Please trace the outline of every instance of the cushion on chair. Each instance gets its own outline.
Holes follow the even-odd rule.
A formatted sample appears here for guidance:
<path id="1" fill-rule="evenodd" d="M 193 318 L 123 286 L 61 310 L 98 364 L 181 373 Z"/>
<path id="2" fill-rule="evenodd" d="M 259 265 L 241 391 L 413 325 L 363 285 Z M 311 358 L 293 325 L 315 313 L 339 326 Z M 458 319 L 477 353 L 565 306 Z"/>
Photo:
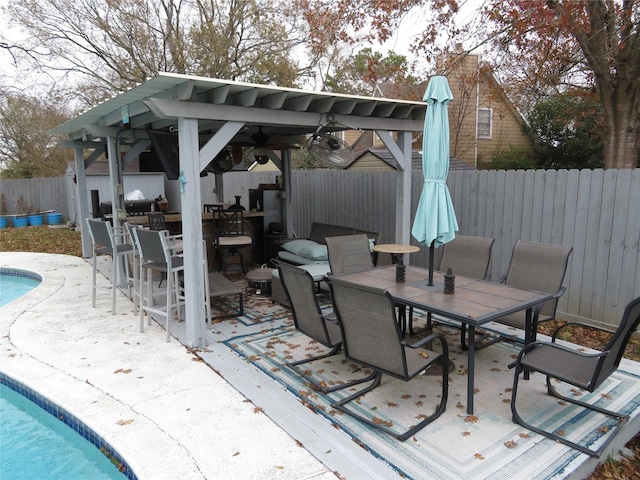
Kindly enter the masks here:
<path id="1" fill-rule="evenodd" d="M 287 251 L 304 258 L 315 261 L 328 261 L 327 249 L 327 245 L 322 245 L 310 240 L 300 239 L 284 243 L 282 246 Z"/>
<path id="2" fill-rule="evenodd" d="M 239 236 L 220 236 L 218 239 L 218 243 L 220 247 L 227 247 L 251 245 L 252 241 L 251 237 L 247 236 L 243 236 L 237 235 Z"/>

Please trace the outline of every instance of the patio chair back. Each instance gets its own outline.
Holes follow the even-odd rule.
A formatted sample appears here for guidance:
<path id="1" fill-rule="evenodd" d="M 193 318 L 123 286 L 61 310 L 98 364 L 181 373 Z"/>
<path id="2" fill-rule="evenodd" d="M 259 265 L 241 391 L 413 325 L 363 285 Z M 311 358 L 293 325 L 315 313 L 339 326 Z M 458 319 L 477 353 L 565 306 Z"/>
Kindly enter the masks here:
<path id="1" fill-rule="evenodd" d="M 557 294 L 562 291 L 562 285 L 568 265 L 568 261 L 573 247 L 567 246 L 538 243 L 519 240 L 514 246 L 508 271 L 504 279 L 504 283 L 511 286 L 548 293 Z M 539 310 L 538 322 L 554 319 L 559 295 L 553 299 L 548 301 Z"/>
<path id="2" fill-rule="evenodd" d="M 333 305 L 338 317 L 342 332 L 345 357 L 393 376 L 403 378 L 408 376 L 405 352 L 401 343 L 402 339 L 392 298 L 383 290 L 371 287 L 356 285 L 332 276 L 327 278 L 330 286 Z"/>
<path id="3" fill-rule="evenodd" d="M 593 388 L 597 388 L 607 377 L 617 369 L 624 354 L 625 349 L 632 335 L 636 330 L 640 324 L 640 296 L 630 302 L 626 307 L 620 324 L 614 334 L 602 351 L 608 351 L 601 368 L 593 382 L 594 386 Z"/>
<path id="4" fill-rule="evenodd" d="M 290 300 L 294 322 L 297 329 L 306 335 L 327 347 L 333 347 L 342 341 L 339 328 L 334 324 L 332 329 L 322 317 L 321 310 L 317 299 L 315 286 L 312 276 L 305 270 L 279 261 L 277 266 L 282 284 Z"/>
<path id="5" fill-rule="evenodd" d="M 163 244 L 163 238 L 166 240 L 166 232 L 164 231 L 149 230 L 143 229 L 136 229 L 133 234 L 137 236 L 137 242 L 140 250 L 139 251 L 144 263 L 148 263 L 151 262 L 161 264 L 166 264 L 168 260 L 168 255 L 169 249 L 166 241 Z"/>
<path id="6" fill-rule="evenodd" d="M 359 272 L 374 268 L 369 240 L 365 233 L 357 235 L 347 235 L 332 237 L 326 237 L 327 250 L 329 262 L 332 274 L 336 275 Z"/>
<path id="7" fill-rule="evenodd" d="M 456 235 L 455 239 L 449 242 L 443 246 L 443 253 L 440 264 L 439 270 L 445 272 L 451 267 L 453 274 L 484 280 L 488 280 L 490 276 L 488 271 L 491 258 L 492 246 L 495 241 L 495 238 L 472 236 Z"/>
<path id="8" fill-rule="evenodd" d="M 148 220 L 149 229 L 158 231 L 166 229 L 165 214 L 161 212 L 151 212 L 147 214 Z"/>
<path id="9" fill-rule="evenodd" d="M 89 228 L 89 232 L 95 248 L 98 253 L 111 255 L 114 249 L 113 232 L 111 225 L 108 222 L 94 219 L 87 219 L 87 223 Z"/>

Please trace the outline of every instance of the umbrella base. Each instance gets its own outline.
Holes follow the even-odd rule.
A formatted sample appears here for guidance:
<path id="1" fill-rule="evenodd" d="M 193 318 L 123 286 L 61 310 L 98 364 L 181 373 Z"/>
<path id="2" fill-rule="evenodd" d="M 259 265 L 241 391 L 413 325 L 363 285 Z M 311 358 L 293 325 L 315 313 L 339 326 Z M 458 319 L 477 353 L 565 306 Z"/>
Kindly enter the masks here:
<path id="1" fill-rule="evenodd" d="M 431 292 L 436 292 L 445 290 L 444 289 L 444 283 L 442 282 L 434 282 L 434 285 L 432 286 L 427 285 L 428 281 L 426 280 L 420 280 L 422 281 L 412 283 L 411 286 L 424 290 Z"/>

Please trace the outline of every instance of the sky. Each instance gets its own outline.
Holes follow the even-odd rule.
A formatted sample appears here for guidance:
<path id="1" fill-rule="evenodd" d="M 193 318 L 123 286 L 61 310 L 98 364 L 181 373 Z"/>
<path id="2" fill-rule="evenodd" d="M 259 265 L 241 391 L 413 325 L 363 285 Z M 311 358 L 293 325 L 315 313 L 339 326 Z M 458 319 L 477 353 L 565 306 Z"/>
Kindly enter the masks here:
<path id="1" fill-rule="evenodd" d="M 372 48 L 385 54 L 391 51 L 404 55 L 410 60 L 419 60 L 415 55 L 411 53 L 409 48 L 411 44 L 421 32 L 425 14 L 425 9 L 416 8 L 404 17 L 397 32 L 386 43 L 379 45 L 371 45 Z M 35 72 L 26 72 L 16 67 L 13 57 L 6 49 L 0 47 L 0 85 L 6 87 L 34 89 L 39 85 L 50 83 L 50 79 L 44 79 Z M 23 34 L 18 29 L 9 27 L 6 17 L 1 10 L 9 4 L 10 0 L 0 0 L 0 41 L 10 43 L 22 38 Z M 468 20 L 473 13 L 487 0 L 461 0 L 461 20 Z"/>

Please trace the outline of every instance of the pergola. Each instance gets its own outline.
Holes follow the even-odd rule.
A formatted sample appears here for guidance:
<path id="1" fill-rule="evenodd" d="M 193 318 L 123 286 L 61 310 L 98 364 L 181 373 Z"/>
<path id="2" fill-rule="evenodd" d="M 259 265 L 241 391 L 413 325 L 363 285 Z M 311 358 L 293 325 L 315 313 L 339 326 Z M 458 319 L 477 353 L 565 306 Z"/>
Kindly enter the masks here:
<path id="1" fill-rule="evenodd" d="M 285 201 L 284 214 L 287 231 L 293 231 L 291 210 L 296 206 L 291 204 L 290 147 L 292 137 L 312 134 L 320 129 L 332 132 L 357 129 L 375 131 L 397 161 L 396 243 L 409 243 L 410 221 L 411 155 L 412 136 L 423 129 L 426 103 L 308 91 L 159 72 L 156 77 L 89 110 L 51 131 L 69 136 L 62 145 L 74 149 L 79 192 L 87 192 L 85 168 L 106 152 L 108 158 L 114 211 L 123 208 L 122 169 L 151 146 L 151 132 L 177 132 L 180 171 L 182 176 L 181 207 L 184 247 L 187 344 L 192 347 L 203 346 L 205 336 L 204 279 L 201 273 L 204 258 L 200 174 L 226 145 L 245 145 L 251 142 L 251 135 L 259 130 L 268 137 L 267 154 L 282 170 Z M 88 195 L 80 195 L 78 209 L 81 219 L 89 217 Z M 86 226 L 82 221 L 83 252 L 86 258 L 91 251 Z M 222 199 L 222 174 L 215 174 L 218 199 Z M 126 218 L 126 214 L 113 216 L 114 227 Z M 280 157 L 273 153 L 274 149 L 282 151 Z"/>

